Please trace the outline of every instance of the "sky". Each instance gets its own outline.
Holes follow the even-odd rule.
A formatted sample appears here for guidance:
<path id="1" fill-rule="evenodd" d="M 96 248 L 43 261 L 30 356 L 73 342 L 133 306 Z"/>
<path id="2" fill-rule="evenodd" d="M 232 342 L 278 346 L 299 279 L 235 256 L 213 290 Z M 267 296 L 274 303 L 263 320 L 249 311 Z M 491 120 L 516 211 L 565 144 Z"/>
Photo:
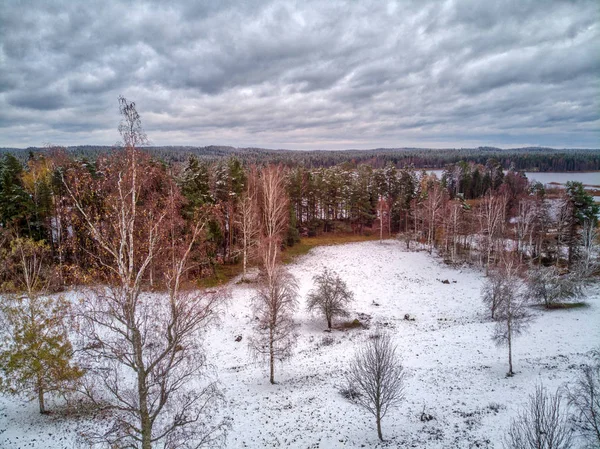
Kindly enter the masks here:
<path id="1" fill-rule="evenodd" d="M 174 2 L 150 1 L 30 1 L 4 0 L 0 2 L 0 147 L 20 147 L 52 145 L 113 145 L 119 141 L 119 95 L 135 102 L 151 145 L 229 145 L 239 147 L 303 149 L 328 149 L 414 147 L 440 148 L 489 146 L 510 147 L 535 145 L 562 148 L 600 148 L 600 2 L 596 0 L 427 1 L 256 1 L 194 0 Z"/>

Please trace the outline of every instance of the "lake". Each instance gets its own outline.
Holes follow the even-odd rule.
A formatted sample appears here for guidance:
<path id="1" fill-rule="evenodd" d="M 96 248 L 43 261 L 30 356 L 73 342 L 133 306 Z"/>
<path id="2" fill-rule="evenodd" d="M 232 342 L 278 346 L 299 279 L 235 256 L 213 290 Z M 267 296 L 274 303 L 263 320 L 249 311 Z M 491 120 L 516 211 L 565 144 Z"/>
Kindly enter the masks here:
<path id="1" fill-rule="evenodd" d="M 566 184 L 567 181 L 576 181 L 580 182 L 586 186 L 600 185 L 600 172 L 525 172 L 528 179 L 538 181 L 543 184 L 558 183 L 562 185 Z M 429 170 L 428 173 L 435 173 L 438 178 L 440 178 L 444 170 L 436 169 L 438 170 Z"/>

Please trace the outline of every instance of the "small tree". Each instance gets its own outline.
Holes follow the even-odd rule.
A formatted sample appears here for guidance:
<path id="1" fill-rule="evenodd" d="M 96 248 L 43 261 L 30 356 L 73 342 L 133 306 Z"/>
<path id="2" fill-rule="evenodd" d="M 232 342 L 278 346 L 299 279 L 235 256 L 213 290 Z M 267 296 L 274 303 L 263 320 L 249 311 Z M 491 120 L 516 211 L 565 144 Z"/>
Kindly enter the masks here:
<path id="1" fill-rule="evenodd" d="M 559 270 L 556 266 L 545 267 L 541 266 L 532 269 L 528 272 L 527 283 L 527 293 L 530 299 L 536 301 L 542 299 L 546 308 L 550 308 L 555 304 L 564 300 L 577 298 L 582 295 L 582 284 L 578 276 L 574 273 L 564 274 L 562 276 Z"/>
<path id="2" fill-rule="evenodd" d="M 495 313 L 504 297 L 506 296 L 507 292 L 505 291 L 507 287 L 505 278 L 500 270 L 491 270 L 481 289 L 482 300 L 489 309 L 491 313 L 491 318 L 496 319 Z"/>
<path id="3" fill-rule="evenodd" d="M 311 290 L 308 295 L 307 309 L 310 311 L 319 310 L 325 317 L 330 330 L 332 326 L 332 321 L 334 317 L 345 317 L 349 315 L 347 306 L 354 298 L 353 294 L 338 274 L 325 268 L 322 273 L 312 277 L 316 285 L 315 289 Z"/>
<path id="4" fill-rule="evenodd" d="M 537 386 L 535 394 L 530 395 L 528 406 L 512 423 L 505 437 L 504 444 L 504 449 L 568 449 L 572 447 L 572 434 L 568 420 L 568 415 L 563 409 L 561 396 L 558 391 L 553 395 L 548 393 L 542 386 Z"/>
<path id="5" fill-rule="evenodd" d="M 504 278 L 505 287 L 501 291 L 501 296 L 497 299 L 496 316 L 496 325 L 494 330 L 493 339 L 497 345 L 507 345 L 509 366 L 508 376 L 514 376 L 512 358 L 512 349 L 514 337 L 519 335 L 526 330 L 531 320 L 531 315 L 528 311 L 526 297 L 522 292 L 522 284 L 516 273 L 516 270 L 512 261 L 505 261 L 501 273 Z"/>
<path id="6" fill-rule="evenodd" d="M 257 290 L 257 294 L 254 300 L 254 311 L 258 319 L 257 326 L 249 344 L 253 353 L 267 358 L 269 362 L 271 384 L 275 383 L 274 369 L 275 361 L 284 359 L 290 356 L 295 340 L 294 326 L 292 315 L 297 306 L 298 286 L 294 277 L 282 265 L 277 265 L 270 276 L 266 275 Z"/>
<path id="7" fill-rule="evenodd" d="M 587 442 L 589 448 L 595 448 L 600 447 L 600 348 L 593 352 L 593 362 L 583 366 L 578 377 L 573 386 L 567 390 L 569 403 L 574 408 L 576 425 L 580 433 Z"/>
<path id="8" fill-rule="evenodd" d="M 45 296 L 48 276 L 46 262 L 49 250 L 44 243 L 25 238 L 16 238 L 11 242 L 12 276 L 16 288 L 24 293 L 6 295 L 0 306 L 6 332 L 3 343 L 4 350 L 0 351 L 0 363 L 2 375 L 0 379 L 0 389 L 12 394 L 31 392 L 37 397 L 40 413 L 46 413 L 45 402 L 45 394 L 49 392 L 63 392 L 68 389 L 70 384 L 83 376 L 83 371 L 71 363 L 73 351 L 67 335 L 65 320 L 68 314 L 70 303 L 63 297 Z"/>
<path id="9" fill-rule="evenodd" d="M 381 421 L 385 416 L 390 408 L 398 406 L 404 396 L 404 371 L 399 359 L 396 354 L 396 346 L 392 344 L 391 339 L 388 334 L 374 334 L 364 346 L 357 351 L 356 355 L 349 368 L 347 379 L 351 390 L 356 391 L 355 401 L 375 416 L 378 436 L 381 441 L 383 441 L 381 426 Z"/>

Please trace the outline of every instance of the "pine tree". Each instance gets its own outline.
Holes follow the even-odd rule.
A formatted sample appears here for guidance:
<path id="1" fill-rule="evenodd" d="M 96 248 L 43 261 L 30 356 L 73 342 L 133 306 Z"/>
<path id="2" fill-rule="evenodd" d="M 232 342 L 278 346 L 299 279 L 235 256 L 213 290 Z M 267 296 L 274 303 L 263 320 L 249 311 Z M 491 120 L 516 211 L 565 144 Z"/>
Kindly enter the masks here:
<path id="1" fill-rule="evenodd" d="M 24 293 L 6 295 L 0 309 L 7 331 L 4 335 L 3 347 L 7 349 L 0 351 L 0 390 L 13 394 L 27 392 L 37 397 L 40 413 L 46 413 L 45 402 L 45 394 L 54 391 L 62 392 L 69 388 L 69 384 L 83 376 L 83 371 L 71 362 L 73 351 L 66 332 L 65 322 L 69 309 L 69 302 L 63 297 L 45 296 L 46 288 L 45 262 L 48 252 L 47 246 L 42 242 L 36 242 L 30 239 L 17 238 L 12 241 L 10 257 L 13 262 L 14 286 Z"/>

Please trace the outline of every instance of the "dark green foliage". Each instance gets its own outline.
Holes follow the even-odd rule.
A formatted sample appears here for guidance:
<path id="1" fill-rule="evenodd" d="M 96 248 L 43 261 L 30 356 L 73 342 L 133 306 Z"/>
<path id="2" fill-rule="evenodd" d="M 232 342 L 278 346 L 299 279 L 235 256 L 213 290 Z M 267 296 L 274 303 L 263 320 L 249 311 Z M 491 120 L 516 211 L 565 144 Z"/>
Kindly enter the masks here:
<path id="1" fill-rule="evenodd" d="M 568 246 L 568 263 L 570 268 L 577 258 L 581 237 L 578 232 L 586 220 L 592 221 L 593 227 L 597 227 L 597 216 L 600 212 L 600 206 L 594 203 L 593 197 L 586 192 L 581 182 L 570 181 L 566 183 L 565 193 L 566 195 L 563 205 L 563 217 L 566 221 L 565 226 L 567 233 L 566 238 L 566 242 Z"/>
<path id="2" fill-rule="evenodd" d="M 181 192 L 188 202 L 186 209 L 189 214 L 193 211 L 204 205 L 214 203 L 210 190 L 210 186 L 209 171 L 206 163 L 200 161 L 196 156 L 192 155 L 189 158 L 179 181 Z"/>
<path id="3" fill-rule="evenodd" d="M 22 181 L 23 167 L 16 157 L 9 153 L 4 155 L 0 163 L 0 224 L 4 227 L 12 226 L 22 231 L 27 232 L 28 227 L 27 222 L 34 209 L 34 205 L 30 197 L 24 187 Z"/>
<path id="4" fill-rule="evenodd" d="M 455 164 L 463 161 L 484 166 L 489 158 L 495 158 L 504 169 L 509 169 L 513 165 L 514 170 L 521 171 L 557 172 L 566 171 L 591 171 L 600 170 L 600 149 L 559 149 L 532 147 L 528 148 L 503 149 L 486 147 L 453 149 L 400 148 L 384 148 L 369 150 L 309 151 L 272 150 L 256 148 L 237 148 L 225 146 L 192 147 L 188 146 L 163 146 L 159 147 L 145 147 L 153 156 L 171 163 L 185 162 L 191 154 L 204 161 L 212 161 L 236 157 L 247 163 L 282 163 L 287 166 L 303 165 L 308 168 L 327 167 L 345 163 L 352 167 L 365 163 L 375 168 L 383 168 L 389 161 L 397 167 L 412 165 L 418 168 L 424 167 L 443 170 L 448 164 Z M 80 158 L 84 156 L 93 159 L 111 152 L 114 147 L 100 146 L 75 146 L 66 148 L 69 155 Z M 17 149 L 11 148 L 0 148 L 0 154 L 11 153 L 24 162 L 30 151 L 37 153 L 45 150 L 40 148 Z"/>

